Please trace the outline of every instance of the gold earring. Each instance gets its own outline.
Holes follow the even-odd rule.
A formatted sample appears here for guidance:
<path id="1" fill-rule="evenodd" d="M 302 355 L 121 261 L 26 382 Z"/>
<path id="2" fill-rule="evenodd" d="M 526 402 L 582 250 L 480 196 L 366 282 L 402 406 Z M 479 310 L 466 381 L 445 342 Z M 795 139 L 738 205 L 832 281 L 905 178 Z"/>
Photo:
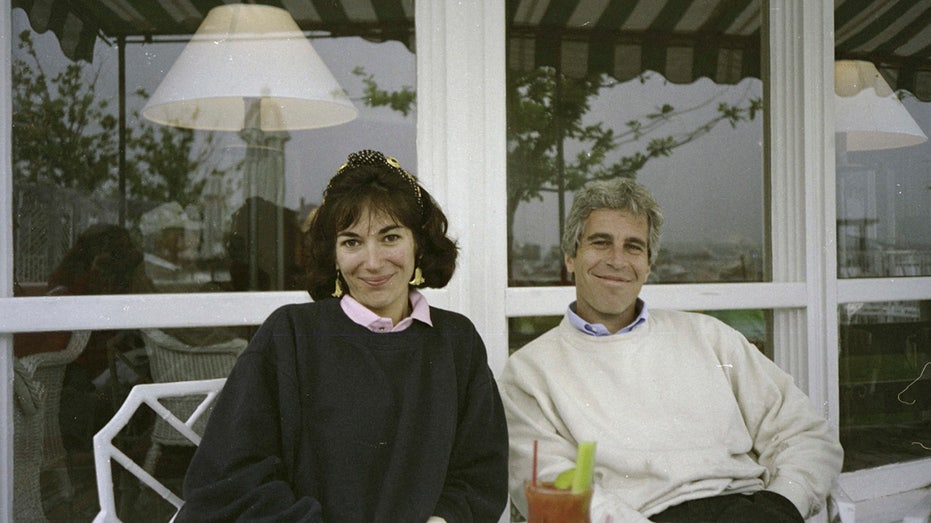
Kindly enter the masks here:
<path id="1" fill-rule="evenodd" d="M 338 270 L 337 272 L 335 284 L 335 288 L 331 296 L 336 298 L 340 298 L 344 293 L 341 285 L 340 278 L 340 273 Z"/>
<path id="2" fill-rule="evenodd" d="M 425 283 L 425 279 L 423 277 L 422 272 L 419 266 L 415 268 L 413 279 L 408 283 L 415 286 L 421 285 Z"/>

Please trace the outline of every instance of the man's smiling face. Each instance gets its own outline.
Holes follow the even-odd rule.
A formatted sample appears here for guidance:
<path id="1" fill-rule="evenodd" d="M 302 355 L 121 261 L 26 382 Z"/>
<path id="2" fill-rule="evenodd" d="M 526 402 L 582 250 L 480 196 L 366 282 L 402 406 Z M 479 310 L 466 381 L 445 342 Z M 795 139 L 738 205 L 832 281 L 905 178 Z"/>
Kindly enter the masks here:
<path id="1" fill-rule="evenodd" d="M 636 301 L 642 287 L 650 273 L 648 241 L 649 235 L 649 224 L 646 215 L 634 215 L 625 211 L 610 209 L 597 209 L 588 216 L 580 236 L 575 257 L 565 256 L 567 269 L 575 275 L 577 304 L 577 314 L 589 323 L 602 323 L 613 333 L 632 323 L 636 316 Z"/>

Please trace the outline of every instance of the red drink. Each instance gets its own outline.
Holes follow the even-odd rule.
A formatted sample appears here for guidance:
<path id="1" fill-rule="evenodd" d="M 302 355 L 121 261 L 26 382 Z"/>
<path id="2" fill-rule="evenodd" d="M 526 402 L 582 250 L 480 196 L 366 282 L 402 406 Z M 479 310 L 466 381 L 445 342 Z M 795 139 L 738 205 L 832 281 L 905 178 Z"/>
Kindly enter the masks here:
<path id="1" fill-rule="evenodd" d="M 535 486 L 528 482 L 525 488 L 525 493 L 528 505 L 528 516 L 527 523 L 590 523 L 590 505 L 592 493 L 591 489 L 574 495 L 570 489 L 556 489 L 552 483 L 539 483 Z"/>

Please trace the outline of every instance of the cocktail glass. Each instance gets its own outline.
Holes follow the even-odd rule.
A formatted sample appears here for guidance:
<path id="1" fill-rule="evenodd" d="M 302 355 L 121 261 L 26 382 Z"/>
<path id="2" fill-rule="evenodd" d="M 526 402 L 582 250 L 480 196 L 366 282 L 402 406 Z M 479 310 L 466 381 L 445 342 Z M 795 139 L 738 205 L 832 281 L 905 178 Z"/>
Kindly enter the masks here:
<path id="1" fill-rule="evenodd" d="M 555 488 L 551 482 L 539 482 L 535 485 L 527 481 L 525 488 L 525 493 L 528 505 L 528 515 L 527 523 L 590 523 L 590 508 L 592 493 L 592 488 L 574 494 L 571 489 L 563 489 Z"/>

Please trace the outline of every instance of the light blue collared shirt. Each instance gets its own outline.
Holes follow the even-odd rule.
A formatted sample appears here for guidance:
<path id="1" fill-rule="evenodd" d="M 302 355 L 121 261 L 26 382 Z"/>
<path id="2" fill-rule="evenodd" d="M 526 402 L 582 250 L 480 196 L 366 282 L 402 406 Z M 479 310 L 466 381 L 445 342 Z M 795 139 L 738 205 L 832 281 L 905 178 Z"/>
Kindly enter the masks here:
<path id="1" fill-rule="evenodd" d="M 415 319 L 432 326 L 432 322 L 428 304 L 426 298 L 416 290 L 410 290 L 409 297 L 412 309 L 410 316 L 404 318 L 395 326 L 390 318 L 380 317 L 349 295 L 343 296 L 340 303 L 342 309 L 352 321 L 376 333 L 399 332 L 408 328 Z"/>
<path id="2" fill-rule="evenodd" d="M 568 308 L 567 315 L 571 324 L 579 331 L 585 334 L 598 337 L 629 332 L 640 325 L 646 322 L 648 315 L 646 303 L 638 297 L 635 306 L 639 311 L 638 315 L 631 324 L 621 329 L 616 333 L 612 333 L 601 323 L 592 324 L 587 322 L 576 313 L 576 301 L 572 302 Z"/>

